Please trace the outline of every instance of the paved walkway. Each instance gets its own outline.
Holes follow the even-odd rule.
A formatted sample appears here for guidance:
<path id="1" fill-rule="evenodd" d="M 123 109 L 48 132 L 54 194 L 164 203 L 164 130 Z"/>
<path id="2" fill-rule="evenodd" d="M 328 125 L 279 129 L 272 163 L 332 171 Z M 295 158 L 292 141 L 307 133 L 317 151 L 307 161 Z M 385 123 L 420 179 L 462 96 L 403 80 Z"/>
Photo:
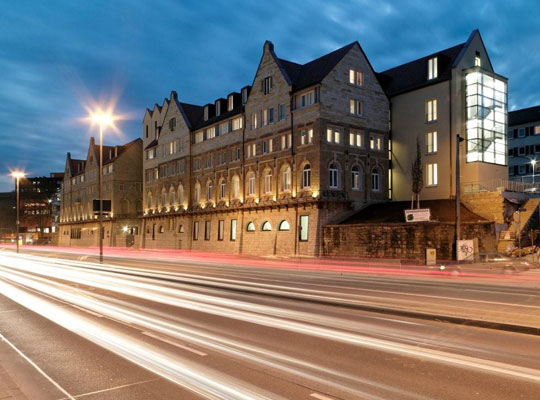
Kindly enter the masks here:
<path id="1" fill-rule="evenodd" d="M 22 392 L 1 364 L 0 365 L 0 400 L 29 400 Z"/>

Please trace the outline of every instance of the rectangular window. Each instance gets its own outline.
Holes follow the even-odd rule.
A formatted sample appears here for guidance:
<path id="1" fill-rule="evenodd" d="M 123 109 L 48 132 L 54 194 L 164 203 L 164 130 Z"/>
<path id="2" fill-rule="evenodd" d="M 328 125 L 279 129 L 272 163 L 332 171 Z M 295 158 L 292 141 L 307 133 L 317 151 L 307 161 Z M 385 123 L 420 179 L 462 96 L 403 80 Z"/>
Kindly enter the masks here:
<path id="1" fill-rule="evenodd" d="M 435 57 L 428 60 L 428 80 L 434 79 L 438 77 L 438 61 L 437 57 Z"/>
<path id="2" fill-rule="evenodd" d="M 300 217 L 299 230 L 299 240 L 302 241 L 308 241 L 309 217 L 308 215 L 301 215 Z"/>
<path id="3" fill-rule="evenodd" d="M 228 133 L 229 131 L 229 122 L 227 121 L 225 122 L 224 122 L 219 125 L 219 129 L 220 135 L 223 135 Z"/>
<path id="4" fill-rule="evenodd" d="M 426 164 L 426 186 L 430 187 L 435 186 L 438 184 L 438 172 L 437 163 Z"/>
<path id="5" fill-rule="evenodd" d="M 349 135 L 349 145 L 352 147 L 362 148 L 364 146 L 363 139 L 363 132 L 351 131 Z"/>
<path id="6" fill-rule="evenodd" d="M 258 125 L 258 114 L 256 113 L 252 113 L 252 120 L 251 118 L 252 124 L 252 130 L 257 129 Z"/>
<path id="7" fill-rule="evenodd" d="M 522 138 L 526 136 L 526 133 L 525 128 L 519 128 L 518 131 L 518 138 Z"/>
<path id="8" fill-rule="evenodd" d="M 536 135 L 540 134 L 540 125 L 536 126 L 534 128 L 534 134 Z"/>
<path id="9" fill-rule="evenodd" d="M 426 101 L 426 121 L 429 122 L 436 121 L 437 119 L 437 101 L 438 100 L 434 99 L 432 100 Z"/>
<path id="10" fill-rule="evenodd" d="M 285 120 L 286 118 L 286 108 L 285 104 L 280 104 L 278 107 L 278 120 L 281 121 Z"/>
<path id="11" fill-rule="evenodd" d="M 218 220 L 218 239 L 219 241 L 223 241 L 224 239 L 224 220 Z"/>
<path id="12" fill-rule="evenodd" d="M 429 154 L 436 153 L 438 148 L 437 139 L 437 132 L 430 132 L 426 134 L 426 139 L 427 153 Z"/>
<path id="13" fill-rule="evenodd" d="M 236 239 L 237 225 L 237 221 L 236 219 L 232 219 L 231 221 L 230 234 L 230 239 L 231 241 L 235 241 Z"/>
<path id="14" fill-rule="evenodd" d="M 319 102 L 319 88 L 310 91 L 306 93 L 299 95 L 298 94 L 295 98 L 296 108 L 299 109 L 312 105 Z"/>
<path id="15" fill-rule="evenodd" d="M 193 240 L 198 240 L 199 230 L 199 223 L 198 221 L 194 221 L 193 226 Z"/>
<path id="16" fill-rule="evenodd" d="M 242 117 L 237 117 L 232 120 L 232 128 L 233 132 L 235 130 L 242 129 L 243 125 L 243 121 Z"/>
<path id="17" fill-rule="evenodd" d="M 360 100 L 350 99 L 350 113 L 353 115 L 359 116 L 363 116 L 363 111 L 364 113 L 363 106 L 363 101 Z"/>
<path id="18" fill-rule="evenodd" d="M 169 121 L 169 127 L 170 131 L 175 131 L 176 127 L 176 118 L 171 118 Z"/>
<path id="19" fill-rule="evenodd" d="M 475 58 L 475 64 L 473 64 L 477 67 L 480 67 L 481 65 L 481 58 L 477 55 Z"/>
<path id="20" fill-rule="evenodd" d="M 351 69 L 350 68 L 349 75 L 349 83 L 358 86 L 362 86 L 363 84 L 363 72 Z"/>
<path id="21" fill-rule="evenodd" d="M 205 225 L 204 240 L 206 240 L 206 241 L 210 240 L 210 227 L 211 221 L 207 221 L 209 220 L 205 221 Z"/>
<path id="22" fill-rule="evenodd" d="M 291 148 L 291 144 L 292 136 L 291 134 L 286 134 L 281 136 L 281 148 L 282 150 L 289 149 Z"/>
<path id="23" fill-rule="evenodd" d="M 268 139 L 270 140 L 263 141 L 262 144 L 262 152 L 263 154 L 267 154 L 272 152 L 272 139 Z"/>
<path id="24" fill-rule="evenodd" d="M 247 103 L 248 96 L 248 92 L 247 88 L 243 88 L 242 91 L 242 103 L 243 105 Z"/>
<path id="25" fill-rule="evenodd" d="M 301 131 L 301 145 L 305 145 L 312 144 L 313 140 L 313 130 L 311 127 L 310 129 L 304 130 Z"/>
<path id="26" fill-rule="evenodd" d="M 329 128 L 331 127 L 327 128 L 327 142 L 329 143 L 340 144 L 341 142 L 341 129 L 339 128 Z"/>
<path id="27" fill-rule="evenodd" d="M 256 144 L 254 143 L 252 144 L 248 144 L 247 147 L 247 158 L 250 158 L 256 156 Z"/>
<path id="28" fill-rule="evenodd" d="M 231 111 L 234 107 L 234 96 L 232 95 L 231 94 L 228 98 L 228 111 Z"/>
<path id="29" fill-rule="evenodd" d="M 274 122 L 274 108 L 269 108 L 268 111 L 268 124 L 273 124 Z"/>
<path id="30" fill-rule="evenodd" d="M 372 134 L 370 136 L 370 149 L 373 150 L 377 151 L 381 151 L 383 150 L 382 135 Z"/>
<path id="31" fill-rule="evenodd" d="M 270 76 L 271 77 L 266 77 L 262 82 L 262 90 L 264 94 L 269 94 L 272 87 L 272 77 Z"/>
<path id="32" fill-rule="evenodd" d="M 267 193 L 271 192 L 271 183 L 272 175 L 270 174 L 266 174 L 264 177 L 264 192 Z"/>
<path id="33" fill-rule="evenodd" d="M 268 109 L 266 109 L 262 110 L 261 126 L 266 126 L 268 123 Z"/>

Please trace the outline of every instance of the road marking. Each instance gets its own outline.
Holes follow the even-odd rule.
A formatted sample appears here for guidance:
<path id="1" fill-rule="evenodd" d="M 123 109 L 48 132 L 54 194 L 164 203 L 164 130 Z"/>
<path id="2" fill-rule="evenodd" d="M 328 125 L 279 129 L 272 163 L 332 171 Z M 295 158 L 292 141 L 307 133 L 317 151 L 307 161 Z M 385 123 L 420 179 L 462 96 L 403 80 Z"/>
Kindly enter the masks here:
<path id="1" fill-rule="evenodd" d="M 315 393 L 313 393 L 309 396 L 322 400 L 335 400 L 335 399 L 321 394 Z"/>
<path id="2" fill-rule="evenodd" d="M 82 311 L 98 317 L 101 318 L 105 317 L 103 315 L 96 312 L 91 311 L 82 307 L 77 306 L 72 304 L 72 308 L 73 307 Z"/>
<path id="3" fill-rule="evenodd" d="M 110 388 L 82 394 L 76 395 L 75 398 L 80 398 L 92 395 L 101 393 L 120 389 L 133 386 L 150 382 L 162 379 L 163 378 L 155 378 L 153 379 L 147 380 L 118 386 Z M 67 398 L 61 398 L 63 399 L 58 399 L 61 400 L 67 400 Z"/>
<path id="4" fill-rule="evenodd" d="M 64 398 L 71 400 L 77 400 L 69 393 L 59 384 L 55 381 L 49 376 L 34 362 L 6 338 L 0 333 L 0 339 L 10 346 L 14 350 L 33 367 L 43 376 L 50 382 L 61 392 L 67 397 Z"/>
<path id="5" fill-rule="evenodd" d="M 186 346 L 180 344 L 167 339 L 159 335 L 154 334 L 149 332 L 143 331 L 142 334 L 162 341 L 169 344 L 183 349 L 187 351 L 189 351 L 200 356 L 207 356 L 207 354 L 199 351 L 190 347 Z"/>

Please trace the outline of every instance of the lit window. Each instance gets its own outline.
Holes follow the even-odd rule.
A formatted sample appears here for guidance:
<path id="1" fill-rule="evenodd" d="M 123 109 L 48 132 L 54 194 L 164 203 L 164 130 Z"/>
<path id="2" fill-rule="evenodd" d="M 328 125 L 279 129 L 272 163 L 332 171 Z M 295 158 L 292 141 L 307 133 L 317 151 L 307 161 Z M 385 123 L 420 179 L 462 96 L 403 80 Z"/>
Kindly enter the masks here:
<path id="1" fill-rule="evenodd" d="M 434 99 L 432 100 L 426 101 L 426 120 L 427 122 L 436 121 L 437 119 L 437 101 L 438 100 Z"/>
<path id="2" fill-rule="evenodd" d="M 255 226 L 253 222 L 249 222 L 247 225 L 246 230 L 249 232 L 254 232 L 255 230 Z"/>
<path id="3" fill-rule="evenodd" d="M 327 128 L 327 142 L 329 143 L 340 144 L 341 142 L 341 132 L 340 128 Z"/>
<path id="4" fill-rule="evenodd" d="M 428 80 L 433 79 L 438 77 L 438 61 L 437 57 L 435 57 L 428 60 Z"/>
<path id="5" fill-rule="evenodd" d="M 350 99 L 350 113 L 353 115 L 359 116 L 363 116 L 363 111 L 364 113 L 363 106 L 363 101 L 360 100 Z"/>
<path id="6" fill-rule="evenodd" d="M 313 138 L 313 130 L 311 127 L 310 129 L 304 130 L 301 131 L 301 145 L 303 145 L 312 144 Z"/>
<path id="7" fill-rule="evenodd" d="M 248 194 L 249 196 L 253 196 L 255 193 L 255 175 L 252 171 L 248 176 Z"/>
<path id="8" fill-rule="evenodd" d="M 194 202 L 196 203 L 200 203 L 201 193 L 201 186 L 199 182 L 198 181 L 195 185 L 194 196 Z"/>
<path id="9" fill-rule="evenodd" d="M 286 134 L 281 137 L 281 149 L 283 150 L 292 148 L 291 147 L 292 135 L 290 134 Z"/>
<path id="10" fill-rule="evenodd" d="M 223 199 L 226 197 L 226 182 L 223 178 L 220 183 L 220 198 Z"/>
<path id="11" fill-rule="evenodd" d="M 426 186 L 430 187 L 431 186 L 436 186 L 438 183 L 438 172 L 437 163 L 426 164 Z"/>
<path id="12" fill-rule="evenodd" d="M 355 131 L 351 131 L 349 135 L 349 144 L 351 147 L 355 147 L 362 148 L 363 146 L 363 133 Z"/>
<path id="13" fill-rule="evenodd" d="M 373 150 L 378 151 L 382 151 L 383 149 L 383 144 L 382 135 L 372 134 L 370 136 L 370 149 Z"/>
<path id="14" fill-rule="evenodd" d="M 307 241 L 309 236 L 308 234 L 309 222 L 309 216 L 307 215 L 302 215 L 300 216 L 299 231 L 300 229 L 299 236 L 299 240 L 302 241 Z"/>
<path id="15" fill-rule="evenodd" d="M 237 117 L 232 120 L 232 128 L 233 132 L 235 130 L 242 129 L 243 125 L 243 121 L 242 117 Z"/>
<path id="16" fill-rule="evenodd" d="M 272 227 L 271 229 L 271 223 L 269 221 L 265 221 L 262 225 L 262 231 L 271 231 Z"/>
<path id="17" fill-rule="evenodd" d="M 349 75 L 349 83 L 358 86 L 362 86 L 363 84 L 363 72 L 351 69 L 350 68 Z"/>
<path id="18" fill-rule="evenodd" d="M 213 186 L 212 182 L 209 182 L 207 185 L 207 201 L 210 202 L 212 201 L 213 197 Z"/>
<path id="19" fill-rule="evenodd" d="M 231 192 L 231 196 L 233 199 L 237 199 L 239 196 L 239 189 L 240 181 L 238 176 L 236 175 L 234 176 L 233 177 L 231 182 L 232 184 Z"/>
<path id="20" fill-rule="evenodd" d="M 352 177 L 351 188 L 354 190 L 360 190 L 361 188 L 361 179 L 360 168 L 356 165 L 352 167 L 351 172 L 351 179 Z"/>
<path id="21" fill-rule="evenodd" d="M 257 128 L 258 126 L 258 122 L 257 113 L 252 113 L 252 120 L 251 118 L 252 122 L 252 130 Z"/>
<path id="22" fill-rule="evenodd" d="M 272 190 L 272 176 L 271 172 L 267 172 L 267 173 L 264 177 L 264 193 L 270 193 Z"/>
<path id="23" fill-rule="evenodd" d="M 282 190 L 285 191 L 290 191 L 291 189 L 291 170 L 289 166 L 288 166 L 283 170 L 282 177 Z"/>
<path id="24" fill-rule="evenodd" d="M 540 134 L 540 125 L 534 127 L 534 131 L 535 135 L 536 135 Z"/>
<path id="25" fill-rule="evenodd" d="M 426 134 L 426 138 L 427 152 L 429 154 L 438 152 L 437 151 L 438 146 L 437 143 L 437 132 L 430 132 Z"/>
<path id="26" fill-rule="evenodd" d="M 233 109 L 234 105 L 234 96 L 232 95 L 231 94 L 228 98 L 228 111 L 231 111 Z"/>
<path id="27" fill-rule="evenodd" d="M 236 238 L 237 225 L 237 221 L 236 219 L 232 219 L 231 221 L 230 234 L 230 240 L 235 242 Z"/>
<path id="28" fill-rule="evenodd" d="M 311 186 L 311 169 L 310 164 L 306 164 L 303 169 L 302 174 L 302 187 L 305 188 L 310 188 Z"/>
<path id="29" fill-rule="evenodd" d="M 475 67 L 480 67 L 481 65 L 481 58 L 477 55 L 475 58 L 475 64 L 474 62 Z"/>
<path id="30" fill-rule="evenodd" d="M 339 169 L 336 163 L 331 163 L 329 167 L 329 187 L 332 189 L 337 189 L 339 186 Z"/>
<path id="31" fill-rule="evenodd" d="M 289 231 L 290 229 L 290 225 L 287 220 L 282 220 L 279 225 L 278 228 L 279 231 Z"/>

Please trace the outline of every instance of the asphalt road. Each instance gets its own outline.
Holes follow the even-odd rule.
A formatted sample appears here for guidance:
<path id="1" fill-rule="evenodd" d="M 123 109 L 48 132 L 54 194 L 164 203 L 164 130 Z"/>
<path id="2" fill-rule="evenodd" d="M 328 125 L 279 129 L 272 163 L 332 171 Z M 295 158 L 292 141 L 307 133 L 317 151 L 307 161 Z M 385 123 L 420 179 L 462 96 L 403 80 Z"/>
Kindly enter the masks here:
<path id="1" fill-rule="evenodd" d="M 0 362 L 31 399 L 255 399 L 540 399 L 540 336 L 516 333 L 367 311 L 356 305 L 368 304 L 391 305 L 407 303 L 413 308 L 428 303 L 434 308 L 472 309 L 479 313 L 495 313 L 525 319 L 540 314 L 540 300 L 534 284 L 515 281 L 511 286 L 495 279 L 483 282 L 454 279 L 436 279 L 407 275 L 344 274 L 300 270 L 222 266 L 211 263 L 150 261 L 116 259 L 114 264 L 101 265 L 76 260 L 0 253 Z"/>

